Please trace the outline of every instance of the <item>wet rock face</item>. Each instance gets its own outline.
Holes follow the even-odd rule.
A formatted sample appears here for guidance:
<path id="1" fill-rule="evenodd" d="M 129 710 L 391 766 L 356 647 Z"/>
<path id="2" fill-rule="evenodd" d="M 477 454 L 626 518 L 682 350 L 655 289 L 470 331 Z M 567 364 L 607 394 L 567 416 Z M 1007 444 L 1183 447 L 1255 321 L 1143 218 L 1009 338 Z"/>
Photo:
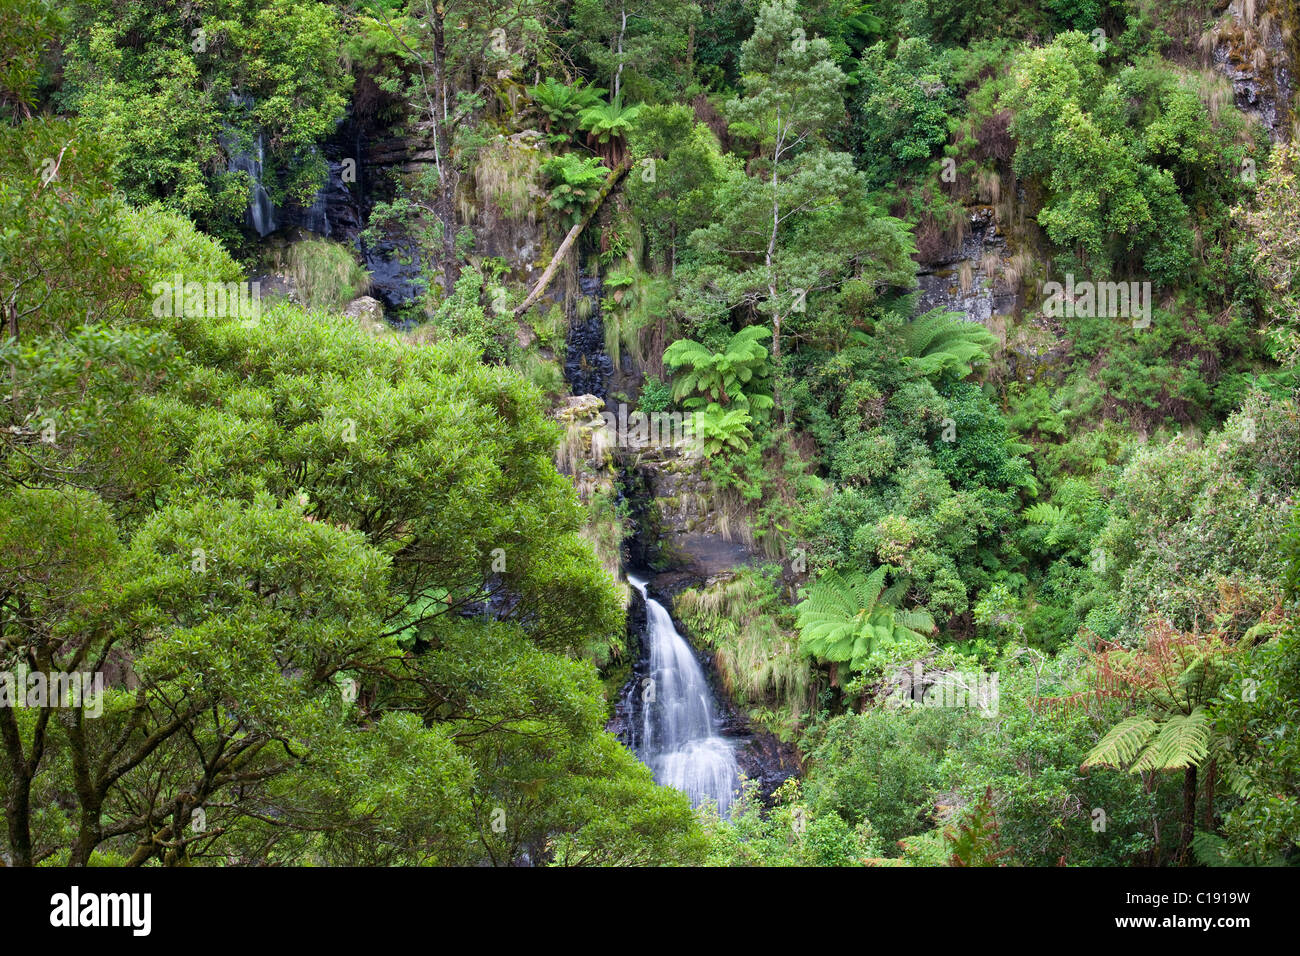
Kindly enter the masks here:
<path id="1" fill-rule="evenodd" d="M 1291 104 L 1295 89 L 1294 76 L 1297 38 L 1291 34 L 1296 16 L 1290 0 L 1260 0 L 1252 23 L 1245 22 L 1243 12 L 1239 4 L 1231 4 L 1217 32 L 1218 40 L 1212 50 L 1214 67 L 1231 82 L 1237 107 L 1244 112 L 1257 117 L 1269 132 L 1271 140 L 1276 143 L 1290 138 L 1293 115 Z"/>
<path id="2" fill-rule="evenodd" d="M 336 142 L 326 143 L 324 151 L 327 158 L 327 177 L 309 205 L 289 204 L 280 211 L 281 225 L 293 225 L 333 241 L 354 245 L 364 224 L 363 195 L 357 158 L 339 155 L 347 149 Z M 332 153 L 336 154 L 334 159 L 328 158 Z"/>
<path id="3" fill-rule="evenodd" d="M 391 198 L 393 168 L 418 151 L 418 141 L 387 140 L 372 146 L 369 141 L 376 131 L 348 118 L 323 144 L 320 151 L 327 164 L 327 176 L 309 204 L 290 203 L 276 210 L 276 228 L 299 230 L 353 247 L 371 275 L 370 294 L 391 309 L 416 301 L 425 291 L 424 266 L 415 239 L 399 231 L 375 243 L 364 243 L 361 238 L 376 199 Z"/>
<path id="4" fill-rule="evenodd" d="M 960 248 L 940 259 L 922 264 L 918 273 L 919 293 L 918 315 L 937 308 L 964 314 L 968 320 L 987 324 L 993 316 L 1012 313 L 1017 304 L 1016 292 L 1002 287 L 999 275 L 988 275 L 988 264 L 996 260 L 999 264 L 1007 255 L 1007 239 L 998 227 L 992 207 L 978 207 L 970 211 L 969 227 Z"/>
<path id="5" fill-rule="evenodd" d="M 767 732 L 751 732 L 737 749 L 736 753 L 738 766 L 745 777 L 758 782 L 760 795 L 766 804 L 771 804 L 773 793 L 787 780 L 800 774 L 797 753 L 794 745 L 783 742 Z"/>
<path id="6" fill-rule="evenodd" d="M 608 394 L 608 382 L 613 373 L 613 363 L 604 350 L 604 327 L 598 316 L 582 321 L 574 321 L 569 327 L 565 357 L 565 378 L 574 394 L 590 394 L 605 400 Z"/>
<path id="7" fill-rule="evenodd" d="M 395 308 L 409 304 L 419 298 L 425 291 L 424 266 L 418 247 L 410 237 L 398 235 L 371 245 L 359 242 L 363 260 L 371 277 L 370 291 L 388 306 Z"/>
<path id="8" fill-rule="evenodd" d="M 614 715 L 605 728 L 628 748 L 635 751 L 643 719 L 641 686 L 648 676 L 649 660 L 644 638 L 646 633 L 647 615 L 645 599 L 637 589 L 629 587 L 630 600 L 627 611 L 627 622 L 629 641 L 629 650 L 633 658 L 632 672 L 615 705 Z"/>
<path id="9" fill-rule="evenodd" d="M 609 381 L 614 372 L 613 362 L 605 350 L 605 332 L 600 305 L 601 283 L 598 278 L 583 277 L 578 282 L 588 310 L 586 319 L 581 318 L 575 305 L 575 313 L 570 319 L 565 357 L 564 375 L 574 395 L 590 394 L 603 400 L 608 397 Z"/>
<path id="10" fill-rule="evenodd" d="M 704 459 L 692 457 L 679 448 L 657 447 L 638 451 L 627 473 L 628 495 L 637 532 L 628 545 L 630 559 L 635 564 L 661 571 L 674 571 L 707 581 L 759 559 L 758 551 L 722 532 L 726 524 L 718 507 L 717 496 L 702 470 Z"/>

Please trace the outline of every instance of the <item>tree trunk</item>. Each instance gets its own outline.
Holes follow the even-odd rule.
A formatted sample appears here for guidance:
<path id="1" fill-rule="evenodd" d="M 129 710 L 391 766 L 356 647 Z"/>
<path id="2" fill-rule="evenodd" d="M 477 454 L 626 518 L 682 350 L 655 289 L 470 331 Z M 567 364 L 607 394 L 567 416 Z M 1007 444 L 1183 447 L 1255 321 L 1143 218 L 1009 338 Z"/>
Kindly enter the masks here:
<path id="1" fill-rule="evenodd" d="M 1197 783 L 1197 767 L 1190 764 L 1185 770 L 1183 792 L 1184 803 L 1182 829 L 1178 858 L 1180 865 L 1188 865 L 1192 840 L 1195 830 L 1195 818 Z"/>
<path id="2" fill-rule="evenodd" d="M 443 229 L 443 271 L 447 294 L 451 295 L 459 275 L 459 270 L 455 248 L 456 232 L 454 193 L 455 183 L 451 174 L 452 164 L 450 146 L 446 128 L 448 120 L 446 64 L 445 9 L 439 2 L 435 15 L 431 17 L 434 37 L 433 51 L 434 83 L 438 101 L 433 119 L 436 154 L 439 162 L 438 213 Z"/>
<path id="3" fill-rule="evenodd" d="M 772 196 L 772 228 L 765 257 L 765 263 L 768 279 L 769 300 L 772 304 L 773 312 L 773 341 L 772 348 L 773 370 L 773 398 L 776 411 L 787 423 L 782 395 L 781 340 L 781 308 L 778 296 L 777 281 L 774 269 L 775 254 L 780 222 L 778 165 L 780 158 L 781 143 L 779 139 L 773 156 L 771 180 Z"/>
<path id="4" fill-rule="evenodd" d="M 1205 800 L 1203 812 L 1203 829 L 1212 832 L 1214 828 L 1214 803 L 1217 773 L 1216 762 L 1212 759 L 1206 768 L 1205 783 Z"/>
<path id="5" fill-rule="evenodd" d="M 8 797 L 4 807 L 12 862 L 14 866 L 29 866 L 33 864 L 30 826 L 31 822 L 31 790 L 33 775 L 33 762 L 24 751 L 22 735 L 12 706 L 0 707 L 0 737 L 9 766 Z M 16 685 L 15 694 L 26 694 L 25 688 Z"/>
<path id="6" fill-rule="evenodd" d="M 617 107 L 621 102 L 621 76 L 624 64 L 623 51 L 623 41 L 626 29 L 628 16 L 625 7 L 621 11 L 621 23 L 616 45 L 617 67 L 612 80 L 611 103 Z"/>
<path id="7" fill-rule="evenodd" d="M 15 766 L 11 769 L 10 780 L 10 794 L 5 808 L 7 820 L 8 837 L 14 866 L 31 866 L 33 862 L 30 832 L 30 794 L 31 780 Z"/>

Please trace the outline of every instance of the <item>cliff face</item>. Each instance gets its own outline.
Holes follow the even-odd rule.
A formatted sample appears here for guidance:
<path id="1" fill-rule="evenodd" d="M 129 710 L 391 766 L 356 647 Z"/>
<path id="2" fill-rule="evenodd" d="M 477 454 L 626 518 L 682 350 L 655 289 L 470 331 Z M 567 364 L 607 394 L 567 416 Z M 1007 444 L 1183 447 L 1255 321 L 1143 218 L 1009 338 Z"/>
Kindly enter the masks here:
<path id="1" fill-rule="evenodd" d="M 1203 48 L 1208 47 L 1214 67 L 1232 83 L 1237 108 L 1258 118 L 1275 142 L 1291 139 L 1294 119 L 1295 72 L 1300 45 L 1296 0 L 1232 0 L 1223 8 L 1219 22 L 1204 37 Z"/>
<path id="2" fill-rule="evenodd" d="M 1059 323 L 1039 314 L 1044 263 L 1050 254 L 1036 220 L 1040 207 L 1034 195 L 1011 177 L 1009 155 L 999 156 L 1000 183 L 963 182 L 957 193 L 969 195 L 962 217 L 946 226 L 942 240 L 929 243 L 919 261 L 917 315 L 938 308 L 989 327 L 1002 344 L 992 374 L 1026 381 L 1050 375 L 1071 348 Z M 1169 55 L 1194 69 L 1215 70 L 1228 81 L 1236 108 L 1256 119 L 1274 143 L 1291 140 L 1297 126 L 1294 105 L 1300 56 L 1300 0 L 1231 0 L 1219 3 L 1209 27 L 1198 19 L 1171 19 L 1161 24 L 1175 40 Z"/>
<path id="3" fill-rule="evenodd" d="M 920 293 L 918 311 L 923 313 L 937 308 L 964 314 L 968 320 L 988 325 L 995 315 L 1002 316 L 1012 313 L 1018 304 L 1018 291 L 1007 284 L 1005 265 L 1009 259 L 1008 240 L 991 206 L 975 206 L 968 210 L 969 225 L 958 247 L 939 258 L 920 264 L 918 278 Z"/>

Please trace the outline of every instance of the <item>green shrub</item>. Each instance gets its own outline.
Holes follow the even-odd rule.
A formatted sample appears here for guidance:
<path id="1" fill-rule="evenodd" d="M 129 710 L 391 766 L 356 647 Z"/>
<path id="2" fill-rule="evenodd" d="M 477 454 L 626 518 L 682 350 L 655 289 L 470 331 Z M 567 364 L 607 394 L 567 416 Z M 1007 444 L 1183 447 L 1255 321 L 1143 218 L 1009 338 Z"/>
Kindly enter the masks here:
<path id="1" fill-rule="evenodd" d="M 941 781 L 938 766 L 946 750 L 965 734 L 963 724 L 974 719 L 954 710 L 919 708 L 895 711 L 878 710 L 834 718 L 822 731 L 808 758 L 809 772 L 805 784 L 812 813 L 836 812 L 852 827 L 868 820 L 886 844 L 929 830 Z"/>

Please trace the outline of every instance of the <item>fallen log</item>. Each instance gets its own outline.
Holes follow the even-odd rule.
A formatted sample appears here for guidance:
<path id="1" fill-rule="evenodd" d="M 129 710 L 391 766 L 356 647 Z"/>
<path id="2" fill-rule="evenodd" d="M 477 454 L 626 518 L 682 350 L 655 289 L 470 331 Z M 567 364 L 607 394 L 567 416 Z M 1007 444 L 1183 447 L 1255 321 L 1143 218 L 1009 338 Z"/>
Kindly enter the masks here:
<path id="1" fill-rule="evenodd" d="M 603 203 L 608 194 L 628 171 L 632 165 L 630 157 L 619 164 L 610 174 L 591 207 L 581 220 L 571 228 L 537 283 L 522 304 L 514 309 L 514 314 L 519 317 L 529 310 L 545 292 L 558 269 L 561 262 L 580 234 Z"/>

